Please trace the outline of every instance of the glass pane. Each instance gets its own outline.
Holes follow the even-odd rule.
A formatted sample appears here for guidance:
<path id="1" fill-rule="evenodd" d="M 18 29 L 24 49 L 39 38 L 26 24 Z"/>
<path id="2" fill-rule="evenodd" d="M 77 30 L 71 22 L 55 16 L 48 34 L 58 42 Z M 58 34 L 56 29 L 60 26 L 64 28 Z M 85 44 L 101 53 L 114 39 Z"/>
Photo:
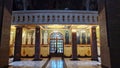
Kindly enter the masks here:
<path id="1" fill-rule="evenodd" d="M 63 53 L 63 40 L 57 40 L 57 53 Z"/>
<path id="2" fill-rule="evenodd" d="M 82 33 L 82 44 L 86 44 L 86 33 Z"/>
<path id="3" fill-rule="evenodd" d="M 50 51 L 51 53 L 55 53 L 56 49 L 56 40 L 50 40 Z"/>
<path id="4" fill-rule="evenodd" d="M 55 32 L 51 34 L 50 38 L 53 39 L 57 39 L 55 38 L 59 39 L 62 39 L 63 38 L 62 34 L 58 32 Z"/>
<path id="5" fill-rule="evenodd" d="M 57 32 L 54 33 L 52 33 L 50 37 L 51 41 L 50 39 L 50 52 L 53 53 L 63 53 L 63 40 L 60 40 L 64 38 L 63 37 L 61 33 Z M 54 39 L 54 40 L 53 41 L 53 39 Z"/>
<path id="6" fill-rule="evenodd" d="M 67 30 L 65 33 L 65 44 L 69 44 L 69 32 Z"/>
<path id="7" fill-rule="evenodd" d="M 57 53 L 63 53 L 63 48 L 59 48 L 61 47 L 57 48 Z"/>

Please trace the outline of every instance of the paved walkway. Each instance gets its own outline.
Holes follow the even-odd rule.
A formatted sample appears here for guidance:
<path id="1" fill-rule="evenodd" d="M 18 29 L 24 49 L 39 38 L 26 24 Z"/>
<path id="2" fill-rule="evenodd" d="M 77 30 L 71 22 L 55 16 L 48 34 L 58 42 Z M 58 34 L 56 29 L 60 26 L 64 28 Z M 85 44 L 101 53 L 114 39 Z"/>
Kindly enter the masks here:
<path id="1" fill-rule="evenodd" d="M 69 60 L 72 58 L 63 58 L 57 57 L 53 57 L 49 59 L 47 58 L 43 58 L 43 60 L 41 61 L 32 61 L 32 59 L 22 59 L 22 61 L 10 62 L 9 64 L 9 68 L 101 68 L 100 64 L 101 66 L 101 63 L 96 61 L 92 61 L 88 58 L 85 58 L 81 59 L 81 57 L 79 61 L 73 61 Z"/>
<path id="2" fill-rule="evenodd" d="M 89 59 L 80 59 L 76 61 L 72 60 L 69 59 L 71 58 L 67 58 L 66 57 L 65 62 L 67 66 L 67 68 L 101 68 L 101 63 L 97 61 L 92 61 Z"/>

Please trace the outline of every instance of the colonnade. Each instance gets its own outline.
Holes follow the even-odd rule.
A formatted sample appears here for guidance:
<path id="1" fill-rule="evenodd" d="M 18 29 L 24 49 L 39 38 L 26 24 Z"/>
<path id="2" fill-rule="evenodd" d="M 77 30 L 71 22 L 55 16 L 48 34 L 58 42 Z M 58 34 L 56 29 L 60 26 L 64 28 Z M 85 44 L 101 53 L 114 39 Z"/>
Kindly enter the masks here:
<path id="1" fill-rule="evenodd" d="M 14 54 L 14 61 L 19 61 L 21 57 L 21 52 L 22 38 L 23 27 L 21 26 L 16 26 L 16 34 L 15 39 Z M 96 31 L 96 26 L 92 26 L 91 29 L 91 59 L 94 60 L 98 60 L 97 48 L 97 44 Z M 41 56 L 40 58 L 40 53 L 41 43 L 40 45 L 41 41 L 40 37 L 41 38 L 40 32 L 41 34 L 41 30 L 40 26 L 36 26 L 35 29 L 35 47 L 34 51 L 35 49 L 34 54 L 34 60 L 40 60 Z M 77 59 L 77 40 L 76 42 L 77 38 L 77 32 L 72 32 L 72 57 L 73 59 Z"/>
<path id="2" fill-rule="evenodd" d="M 21 52 L 22 38 L 22 27 L 18 26 L 16 26 L 16 30 L 15 43 L 14 56 L 14 61 L 19 61 L 21 56 Z M 36 26 L 35 31 L 35 53 L 34 60 L 40 60 L 40 27 L 38 26 Z"/>

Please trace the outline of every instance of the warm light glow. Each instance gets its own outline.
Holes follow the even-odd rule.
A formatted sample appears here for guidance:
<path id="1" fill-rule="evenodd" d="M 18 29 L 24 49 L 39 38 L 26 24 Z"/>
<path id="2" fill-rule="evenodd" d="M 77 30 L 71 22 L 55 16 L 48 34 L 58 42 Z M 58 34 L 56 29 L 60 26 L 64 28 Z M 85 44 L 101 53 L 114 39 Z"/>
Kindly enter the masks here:
<path id="1" fill-rule="evenodd" d="M 59 32 L 56 30 L 52 31 L 55 32 Z"/>
<path id="2" fill-rule="evenodd" d="M 64 25 L 47 25 L 48 28 L 53 29 L 57 29 L 64 28 Z"/>
<path id="3" fill-rule="evenodd" d="M 23 37 L 25 37 L 26 33 L 24 31 L 23 33 Z"/>
<path id="4" fill-rule="evenodd" d="M 11 31 L 11 34 L 15 33 Z"/>
<path id="5" fill-rule="evenodd" d="M 78 25 L 80 26 L 76 25 L 77 28 L 85 28 L 89 26 L 86 25 Z"/>
<path id="6" fill-rule="evenodd" d="M 99 26 L 97 26 L 96 29 L 99 29 Z"/>
<path id="7" fill-rule="evenodd" d="M 87 32 L 85 30 L 81 30 L 82 33 Z"/>
<path id="8" fill-rule="evenodd" d="M 72 29 L 72 32 L 77 32 L 76 29 Z"/>
<path id="9" fill-rule="evenodd" d="M 15 26 L 11 26 L 11 29 L 15 29 Z"/>
<path id="10" fill-rule="evenodd" d="M 72 28 L 77 29 L 86 29 L 91 26 L 93 25 L 72 25 Z"/>

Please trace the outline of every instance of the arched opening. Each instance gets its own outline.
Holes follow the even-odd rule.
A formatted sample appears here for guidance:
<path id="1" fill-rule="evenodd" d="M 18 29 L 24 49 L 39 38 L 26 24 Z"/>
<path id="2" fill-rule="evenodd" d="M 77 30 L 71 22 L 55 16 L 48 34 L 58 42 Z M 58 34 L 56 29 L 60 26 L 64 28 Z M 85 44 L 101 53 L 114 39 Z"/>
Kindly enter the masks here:
<path id="1" fill-rule="evenodd" d="M 59 32 L 53 32 L 52 34 L 51 32 L 50 39 L 50 56 L 63 56 L 64 49 L 63 44 L 64 44 L 63 41 L 63 35 Z"/>

